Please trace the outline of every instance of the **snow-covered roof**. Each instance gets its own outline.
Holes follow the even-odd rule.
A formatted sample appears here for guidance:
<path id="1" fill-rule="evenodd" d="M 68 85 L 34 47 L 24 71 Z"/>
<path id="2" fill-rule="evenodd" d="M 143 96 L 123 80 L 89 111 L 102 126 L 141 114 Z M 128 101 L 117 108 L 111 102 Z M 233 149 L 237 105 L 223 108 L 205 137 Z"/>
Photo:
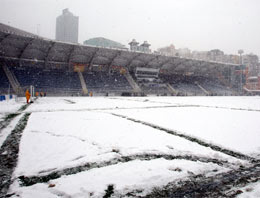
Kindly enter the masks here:
<path id="1" fill-rule="evenodd" d="M 44 63 L 45 66 L 49 64 L 64 65 L 73 65 L 73 63 L 78 63 L 93 66 L 91 65 L 123 66 L 131 70 L 137 67 L 147 67 L 167 70 L 170 73 L 192 73 L 195 75 L 214 74 L 218 71 L 222 71 L 227 67 L 232 67 L 236 65 L 232 64 L 213 62 L 177 57 L 172 57 L 149 53 L 134 52 L 126 50 L 104 48 L 81 45 L 82 44 L 75 44 L 56 41 L 42 38 L 32 34 L 0 23 L 0 59 L 10 59 L 22 61 L 34 62 Z"/>

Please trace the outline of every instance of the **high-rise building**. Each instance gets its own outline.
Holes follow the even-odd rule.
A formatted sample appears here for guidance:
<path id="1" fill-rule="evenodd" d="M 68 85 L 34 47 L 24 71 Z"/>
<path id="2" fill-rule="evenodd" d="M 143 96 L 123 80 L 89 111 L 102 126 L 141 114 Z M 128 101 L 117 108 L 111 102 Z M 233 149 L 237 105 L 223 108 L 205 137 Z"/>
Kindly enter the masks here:
<path id="1" fill-rule="evenodd" d="M 78 28 L 79 20 L 78 16 L 74 16 L 68 9 L 64 9 L 62 15 L 58 16 L 56 19 L 56 40 L 61 41 L 76 43 L 78 43 Z"/>

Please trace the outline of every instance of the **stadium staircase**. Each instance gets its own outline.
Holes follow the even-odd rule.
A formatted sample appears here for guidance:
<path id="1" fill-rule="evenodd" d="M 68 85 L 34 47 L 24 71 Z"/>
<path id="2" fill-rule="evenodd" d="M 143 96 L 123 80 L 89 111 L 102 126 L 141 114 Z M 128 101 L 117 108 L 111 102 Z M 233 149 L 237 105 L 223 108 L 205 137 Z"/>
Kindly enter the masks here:
<path id="1" fill-rule="evenodd" d="M 88 94 L 88 91 L 87 86 L 81 71 L 78 71 L 79 78 L 81 83 L 83 94 L 86 95 Z"/>
<path id="2" fill-rule="evenodd" d="M 2 67 L 12 87 L 14 91 L 17 95 L 21 95 L 23 92 L 22 88 L 21 88 L 20 84 L 16 78 L 6 65 L 2 65 Z"/>
<path id="3" fill-rule="evenodd" d="M 136 94 L 137 93 L 141 93 L 142 91 L 138 84 L 136 83 L 130 74 L 128 70 L 127 70 L 124 75 L 125 75 L 126 78 L 130 85 Z"/>
<path id="4" fill-rule="evenodd" d="M 176 95 L 177 93 L 177 91 L 168 83 L 166 83 L 166 86 L 169 92 L 172 94 Z"/>
<path id="5" fill-rule="evenodd" d="M 210 93 L 204 88 L 199 84 L 197 82 L 196 84 L 206 95 L 210 95 Z"/>

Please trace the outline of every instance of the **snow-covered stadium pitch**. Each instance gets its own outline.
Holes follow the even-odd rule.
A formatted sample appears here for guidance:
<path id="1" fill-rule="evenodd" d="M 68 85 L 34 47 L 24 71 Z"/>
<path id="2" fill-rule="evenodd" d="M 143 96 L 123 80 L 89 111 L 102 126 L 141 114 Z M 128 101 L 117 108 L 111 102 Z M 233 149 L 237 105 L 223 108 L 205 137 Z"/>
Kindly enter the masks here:
<path id="1" fill-rule="evenodd" d="M 0 137 L 1 177 L 2 193 L 10 197 L 34 198 L 75 197 L 209 197 L 260 197 L 260 97 L 44 97 L 36 100 L 26 107 L 24 98 L 0 102 Z M 15 148 L 10 148 L 10 144 L 17 144 Z"/>

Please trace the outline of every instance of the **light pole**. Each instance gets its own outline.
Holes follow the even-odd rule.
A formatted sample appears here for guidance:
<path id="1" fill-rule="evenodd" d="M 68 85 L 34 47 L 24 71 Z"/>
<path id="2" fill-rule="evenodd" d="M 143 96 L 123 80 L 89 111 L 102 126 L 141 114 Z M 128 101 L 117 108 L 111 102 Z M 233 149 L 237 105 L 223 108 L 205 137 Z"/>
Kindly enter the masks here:
<path id="1" fill-rule="evenodd" d="M 40 24 L 37 24 L 37 36 L 40 36 Z"/>
<path id="2" fill-rule="evenodd" d="M 240 62 L 239 60 L 240 66 L 240 84 L 241 94 L 243 90 L 243 86 L 242 83 L 243 85 L 242 80 L 242 73 L 243 75 L 242 68 L 242 55 L 244 52 L 241 48 L 239 51 L 238 49 L 238 53 L 240 56 Z"/>

